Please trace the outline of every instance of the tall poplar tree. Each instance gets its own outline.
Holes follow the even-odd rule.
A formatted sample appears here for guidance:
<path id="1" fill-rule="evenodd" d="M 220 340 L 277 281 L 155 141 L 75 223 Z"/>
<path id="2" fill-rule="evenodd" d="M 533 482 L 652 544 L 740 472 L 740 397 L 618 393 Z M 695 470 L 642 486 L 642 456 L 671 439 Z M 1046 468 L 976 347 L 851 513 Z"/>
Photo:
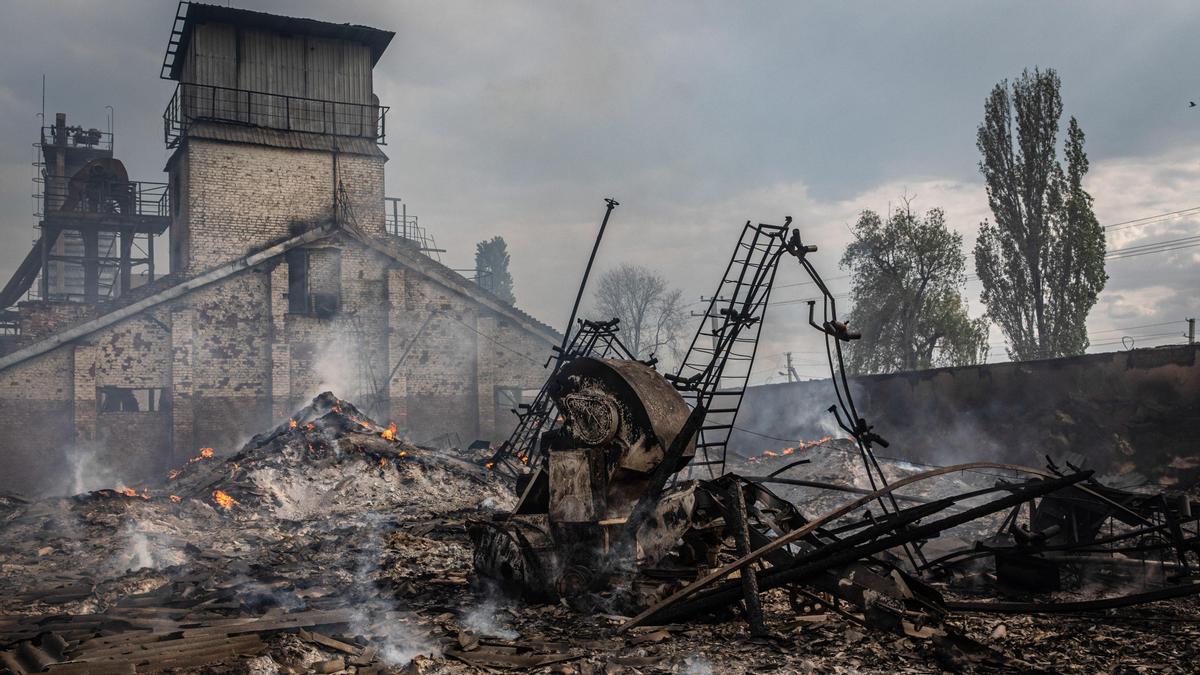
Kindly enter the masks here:
<path id="1" fill-rule="evenodd" d="M 1087 348 L 1086 318 L 1108 278 L 1104 270 L 1105 235 L 1092 210 L 1092 198 L 1081 185 L 1088 168 L 1083 132 L 1074 117 L 1070 117 L 1064 148 L 1066 170 L 1057 159 L 1056 150 L 1062 107 L 1059 76 L 1053 69 L 1035 70 L 1023 72 L 1010 89 L 1007 80 L 996 85 L 985 102 L 985 117 L 978 129 L 977 146 L 982 154 L 979 168 L 985 179 L 988 198 L 995 222 L 982 222 L 974 253 L 988 317 L 999 326 L 1009 341 L 1009 354 L 1015 361 L 1080 354 Z"/>

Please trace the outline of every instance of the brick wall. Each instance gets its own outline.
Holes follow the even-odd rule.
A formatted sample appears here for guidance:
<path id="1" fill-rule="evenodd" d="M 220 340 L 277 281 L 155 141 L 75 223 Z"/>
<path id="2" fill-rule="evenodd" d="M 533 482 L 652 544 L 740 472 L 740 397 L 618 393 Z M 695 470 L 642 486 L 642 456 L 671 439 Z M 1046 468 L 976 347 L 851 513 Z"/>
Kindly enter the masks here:
<path id="1" fill-rule="evenodd" d="M 170 385 L 170 335 L 160 317 L 168 316 L 164 310 L 118 323 L 75 343 L 0 372 L 0 439 L 5 471 L 0 473 L 0 489 L 31 493 L 68 490 L 75 481 L 76 464 L 84 460 L 83 470 L 95 474 L 79 476 L 91 487 L 98 480 L 144 480 L 164 469 L 171 458 L 167 452 L 168 412 L 100 413 L 97 408 L 97 387 L 106 386 L 150 388 Z M 79 312 L 60 311 L 65 303 L 39 303 L 47 306 L 26 309 L 35 322 L 46 323 L 36 316 L 43 309 L 59 322 Z"/>
<path id="2" fill-rule="evenodd" d="M 209 446 L 224 454 L 235 452 L 249 437 L 277 423 L 326 388 L 360 405 L 381 422 L 395 421 L 419 442 L 454 433 L 464 442 L 501 436 L 506 425 L 496 421 L 496 387 L 539 387 L 550 341 L 468 297 L 344 235 L 311 245 L 310 285 L 340 295 L 338 310 L 331 318 L 288 312 L 288 262 L 283 256 L 198 290 L 142 316 L 122 321 L 85 339 L 0 372 L 0 460 L 11 469 L 0 476 L 0 488 L 34 492 L 64 488 L 63 458 L 82 447 L 132 484 L 178 464 Z M 195 276 L 326 220 L 331 211 L 334 159 L 332 153 L 235 144 L 191 139 L 175 154 L 168 166 L 180 204 L 172 226 L 172 269 Z M 368 234 L 383 237 L 383 157 L 340 154 L 336 165 L 351 207 L 346 219 Z M 98 413 L 96 397 L 99 386 L 164 387 L 170 394 L 165 412 Z M 26 340 L 42 338 L 88 317 L 95 309 L 66 303 L 44 303 L 25 320 Z"/>
<path id="3" fill-rule="evenodd" d="M 172 265 L 192 275 L 237 258 L 272 241 L 286 239 L 296 223 L 319 223 L 332 217 L 335 154 L 329 152 L 229 143 L 191 138 L 177 152 L 170 164 L 172 180 L 177 173 L 186 183 L 181 192 L 186 207 L 186 239 L 179 242 L 180 255 L 186 255 L 186 261 Z M 364 231 L 383 234 L 383 171 L 386 157 L 337 154 L 337 174 L 347 196 L 353 218 Z"/>
<path id="4" fill-rule="evenodd" d="M 18 343 L 23 346 L 55 333 L 65 328 L 95 316 L 96 312 L 95 307 L 80 303 L 59 301 L 29 301 L 19 303 L 21 338 Z"/>
<path id="5" fill-rule="evenodd" d="M 0 490 L 32 494 L 61 488 L 62 475 L 58 468 L 66 466 L 66 453 L 74 442 L 74 366 L 74 350 L 66 345 L 40 357 L 0 372 L 0 446 L 3 450 L 0 475 Z"/>

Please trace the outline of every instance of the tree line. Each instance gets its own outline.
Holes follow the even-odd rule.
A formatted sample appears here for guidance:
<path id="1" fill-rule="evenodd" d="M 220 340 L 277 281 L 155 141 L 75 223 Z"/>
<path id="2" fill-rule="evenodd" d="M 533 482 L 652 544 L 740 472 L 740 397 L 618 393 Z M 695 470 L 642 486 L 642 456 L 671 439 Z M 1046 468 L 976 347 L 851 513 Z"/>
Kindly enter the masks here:
<path id="1" fill-rule="evenodd" d="M 942 210 L 933 208 L 922 217 L 913 213 L 908 202 L 884 219 L 870 210 L 863 211 L 853 229 L 854 237 L 841 261 L 852 273 L 850 321 L 864 337 L 849 348 L 849 366 L 855 373 L 880 373 L 948 365 L 970 365 L 987 360 L 988 321 L 997 325 L 1006 339 L 1008 355 L 1013 361 L 1079 355 L 1087 348 L 1086 318 L 1108 278 L 1104 270 L 1105 234 L 1092 209 L 1093 198 L 1082 186 L 1088 167 L 1083 132 L 1074 116 L 1069 119 L 1060 162 L 1058 144 L 1062 111 L 1061 82 L 1054 69 L 1025 71 L 1011 85 L 1005 80 L 995 86 L 984 103 L 984 120 L 978 127 L 976 143 L 993 221 L 983 221 L 973 251 L 975 273 L 981 282 L 985 319 L 969 319 L 964 295 L 966 258 L 960 235 L 947 228 Z"/>
<path id="2" fill-rule="evenodd" d="M 962 236 L 947 225 L 944 211 L 936 207 L 918 213 L 909 198 L 884 215 L 866 208 L 852 227 L 853 238 L 839 262 L 851 275 L 849 322 L 863 337 L 847 347 L 847 367 L 856 375 L 982 363 L 989 355 L 989 326 L 994 323 L 1005 337 L 1009 357 L 1015 361 L 1083 354 L 1089 344 L 1085 321 L 1106 282 L 1104 231 L 1093 213 L 1093 198 L 1082 185 L 1089 167 L 1084 145 L 1085 135 L 1074 115 L 1069 118 L 1059 159 L 1059 138 L 1062 113 L 1061 82 L 1054 69 L 1035 69 L 996 84 L 986 99 L 975 142 L 992 218 L 981 223 L 972 254 L 975 272 L 982 286 L 983 318 L 971 319 L 965 294 L 967 259 Z M 662 275 L 644 266 L 622 264 L 601 274 L 592 298 L 598 315 L 619 318 L 624 341 L 638 357 L 678 357 L 687 324 L 681 290 L 672 288 Z M 511 305 L 515 300 L 505 241 L 499 236 L 476 245 L 477 282 Z"/>
<path id="3" fill-rule="evenodd" d="M 944 210 L 934 207 L 919 214 L 906 196 L 900 207 L 882 215 L 867 208 L 852 227 L 853 238 L 839 262 L 851 275 L 849 323 L 863 336 L 848 347 L 847 365 L 856 375 L 985 362 L 989 353 L 989 325 L 994 323 L 1005 337 L 1009 356 L 1013 361 L 1079 355 L 1088 347 L 1086 319 L 1106 281 L 1104 232 L 1093 212 L 1093 198 L 1082 186 L 1088 167 L 1084 133 L 1075 117 L 1069 117 L 1059 159 L 1059 135 L 1063 109 L 1060 78 L 1053 69 L 1025 71 L 1012 82 L 998 82 L 987 97 L 976 139 L 992 219 L 981 223 L 973 251 L 974 272 L 982 286 L 983 318 L 970 318 L 965 293 L 967 258 L 961 235 L 948 226 Z M 678 354 L 685 321 L 680 292 L 671 288 L 662 276 L 646 267 L 623 264 L 601 275 L 594 298 L 600 315 L 620 317 L 624 340 L 638 356 Z"/>

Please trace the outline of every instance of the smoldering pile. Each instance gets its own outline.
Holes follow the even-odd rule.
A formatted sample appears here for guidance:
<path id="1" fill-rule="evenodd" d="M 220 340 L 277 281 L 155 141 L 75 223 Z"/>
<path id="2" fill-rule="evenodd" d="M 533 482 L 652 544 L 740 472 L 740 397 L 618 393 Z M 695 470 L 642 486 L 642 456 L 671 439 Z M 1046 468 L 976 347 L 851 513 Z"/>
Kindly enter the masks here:
<path id="1" fill-rule="evenodd" d="M 32 501 L 5 499 L 0 521 L 0 672 L 150 672 L 224 664 L 225 672 L 271 672 L 354 666 L 361 672 L 408 663 L 414 656 L 440 653 L 442 645 L 429 635 L 428 622 L 410 611 L 422 593 L 402 602 L 395 599 L 402 589 L 466 586 L 465 574 L 452 569 L 470 557 L 459 538 L 463 513 L 511 502 L 510 489 L 466 455 L 416 446 L 397 435 L 396 427 L 377 424 L 352 405 L 326 393 L 271 431 L 254 437 L 242 450 L 224 460 L 206 448 L 155 486 L 120 486 L 69 497 Z"/>
<path id="2" fill-rule="evenodd" d="M 170 474 L 168 485 L 174 495 L 210 501 L 237 518 L 251 518 L 268 514 L 281 520 L 301 520 L 317 514 L 357 513 L 365 506 L 420 512 L 445 508 L 446 504 L 471 505 L 462 501 L 464 490 L 455 489 L 464 481 L 480 487 L 488 485 L 489 474 L 483 467 L 447 452 L 417 446 L 398 436 L 395 425 L 382 426 L 369 418 L 349 402 L 340 400 L 327 391 L 272 431 L 253 437 L 241 451 L 219 463 L 192 461 Z M 443 481 L 445 471 L 454 473 L 454 480 Z M 397 480 L 409 481 L 401 491 L 397 489 Z"/>

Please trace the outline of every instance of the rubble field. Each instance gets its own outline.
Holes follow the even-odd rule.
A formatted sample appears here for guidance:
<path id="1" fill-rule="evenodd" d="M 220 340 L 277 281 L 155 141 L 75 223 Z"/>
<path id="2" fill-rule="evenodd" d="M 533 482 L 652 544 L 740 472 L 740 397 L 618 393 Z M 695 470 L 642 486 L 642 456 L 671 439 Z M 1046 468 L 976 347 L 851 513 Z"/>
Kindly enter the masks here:
<path id="1" fill-rule="evenodd" d="M 777 589 L 761 595 L 768 635 L 754 636 L 736 608 L 677 623 L 616 630 L 628 617 L 508 597 L 474 573 L 467 524 L 513 508 L 516 499 L 512 482 L 485 468 L 489 451 L 437 450 L 414 446 L 328 392 L 275 429 L 256 437 L 233 456 L 221 457 L 206 449 L 154 486 L 121 486 L 73 496 L 29 501 L 13 495 L 0 497 L 0 673 L 440 673 L 521 671 L 567 673 L 912 672 L 1020 670 L 1062 672 L 1194 672 L 1200 653 L 1200 611 L 1194 596 L 1096 612 L 1002 615 L 955 612 L 948 621 L 991 651 L 975 652 L 953 643 L 872 630 L 850 612 Z M 729 470 L 744 476 L 764 476 L 801 457 L 812 460 L 786 470 L 788 479 L 869 487 L 851 443 L 832 439 L 784 456 L 738 459 Z M 810 487 L 779 485 L 777 492 L 805 512 L 820 513 L 855 495 Z M 950 475 L 911 494 L 914 499 L 931 499 L 989 485 L 999 477 L 982 472 Z M 1055 600 L 1091 599 L 1114 590 L 1100 584 L 1054 595 Z M 968 541 L 998 522 L 994 517 L 943 535 Z M 913 468 L 885 461 L 885 469 L 899 478 Z M 948 586 L 942 590 L 948 598 L 974 598 Z"/>

